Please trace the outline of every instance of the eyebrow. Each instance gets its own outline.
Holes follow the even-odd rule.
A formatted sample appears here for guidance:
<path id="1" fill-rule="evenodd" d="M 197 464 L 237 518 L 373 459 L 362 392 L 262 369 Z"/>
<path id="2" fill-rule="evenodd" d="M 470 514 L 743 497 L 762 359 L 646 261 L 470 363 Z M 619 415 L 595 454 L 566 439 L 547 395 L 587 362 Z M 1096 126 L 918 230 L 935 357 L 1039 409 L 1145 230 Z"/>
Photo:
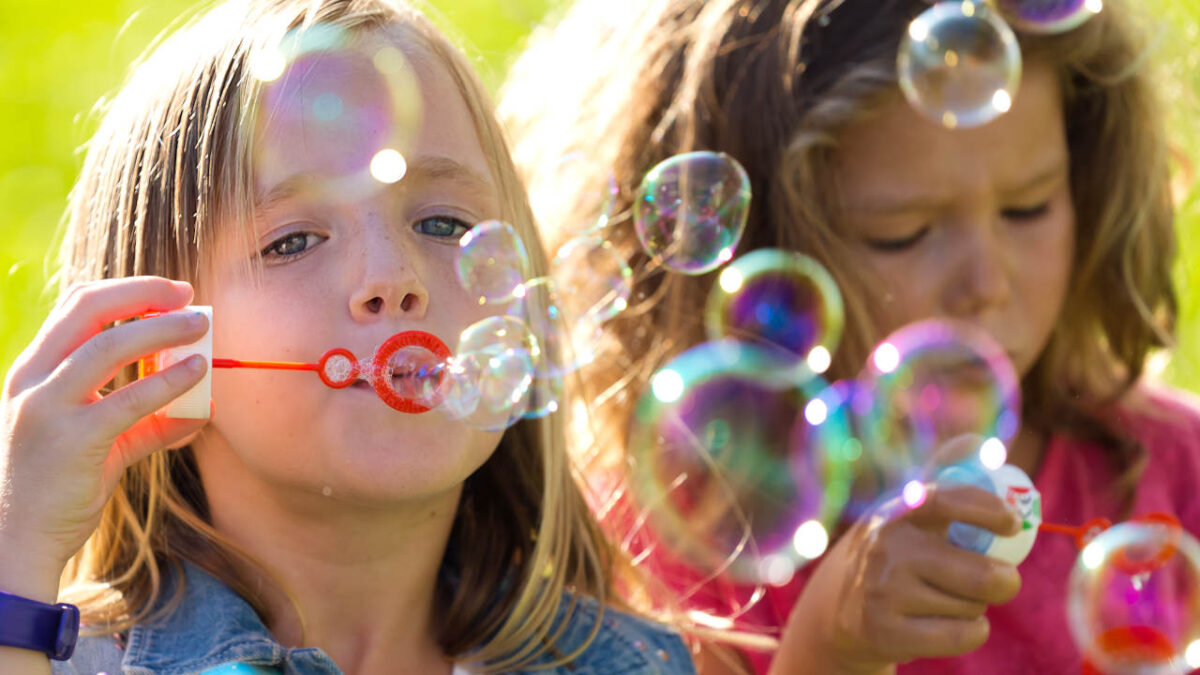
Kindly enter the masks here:
<path id="1" fill-rule="evenodd" d="M 471 168 L 451 158 L 443 156 L 419 156 L 409 164 L 405 178 L 400 181 L 401 185 L 406 180 L 413 180 L 434 182 L 441 181 L 456 183 L 463 188 L 476 193 L 490 194 L 493 190 L 492 181 Z"/>
<path id="2" fill-rule="evenodd" d="M 404 176 L 396 185 L 402 186 L 414 182 L 447 182 L 454 183 L 474 194 L 490 196 L 494 193 L 493 183 L 478 172 L 456 160 L 443 156 L 419 156 L 410 163 Z M 312 191 L 322 183 L 321 176 L 308 172 L 291 175 L 254 199 L 255 210 L 266 211 L 301 194 Z"/>
<path id="3" fill-rule="evenodd" d="M 869 199 L 850 209 L 856 212 L 883 215 L 895 215 L 921 211 L 929 211 L 942 207 L 945 203 L 944 197 L 933 195 L 924 195 L 911 198 L 900 196 L 885 195 L 875 199 Z M 1018 185 L 1001 189 L 1001 194 L 1008 195 L 1025 193 L 1058 176 L 1067 168 L 1068 162 L 1066 157 L 1058 159 Z"/>

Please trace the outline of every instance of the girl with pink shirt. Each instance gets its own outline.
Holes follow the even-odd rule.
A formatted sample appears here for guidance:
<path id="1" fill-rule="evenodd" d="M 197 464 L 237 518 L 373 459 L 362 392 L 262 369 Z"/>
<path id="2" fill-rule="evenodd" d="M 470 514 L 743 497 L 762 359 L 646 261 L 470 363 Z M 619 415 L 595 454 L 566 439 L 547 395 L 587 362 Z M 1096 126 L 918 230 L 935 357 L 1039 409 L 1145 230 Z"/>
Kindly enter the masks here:
<path id="1" fill-rule="evenodd" d="M 618 187 L 606 237 L 632 256 L 637 304 L 604 326 L 613 348 L 584 370 L 580 395 L 595 406 L 595 444 L 577 450 L 596 459 L 595 476 L 622 462 L 633 407 L 661 365 L 706 337 L 699 311 L 718 275 L 638 274 L 650 261 L 635 240 L 631 202 L 646 171 L 669 156 L 694 151 L 724 152 L 740 161 L 755 195 L 739 253 L 766 247 L 802 251 L 826 265 L 846 299 L 846 327 L 827 379 L 853 377 L 877 342 L 897 327 L 930 317 L 960 320 L 985 330 L 1007 353 L 1021 379 L 1022 423 L 1009 446 L 1009 462 L 1029 473 L 1043 497 L 1045 522 L 1079 525 L 1097 516 L 1119 521 L 1156 510 L 1175 514 L 1189 533 L 1200 534 L 1200 508 L 1194 487 L 1200 476 L 1200 413 L 1182 394 L 1142 382 L 1150 352 L 1172 346 L 1177 300 L 1171 276 L 1176 249 L 1168 146 L 1158 82 L 1132 1 L 1111 0 L 1079 27 L 1057 34 L 1015 33 L 1025 62 L 1021 85 L 1007 112 L 979 127 L 931 121 L 901 96 L 896 57 L 911 22 L 931 5 L 920 0 L 683 1 L 655 0 L 617 9 L 608 0 L 581 0 L 556 25 L 537 34 L 502 92 L 501 114 L 516 138 L 514 153 L 527 175 L 546 241 L 554 247 L 595 209 L 610 169 Z M 1002 500 L 975 488 L 939 490 L 922 508 L 875 528 L 848 522 L 823 557 L 756 605 L 754 620 L 778 627 L 779 647 L 773 654 L 705 646 L 701 672 L 844 673 L 1078 673 L 1083 659 L 1069 634 L 1065 605 L 1067 578 L 1079 550 L 1068 537 L 1043 536 L 1020 567 L 956 548 L 946 540 L 948 523 L 961 520 L 1007 536 L 1020 526 Z M 574 151 L 594 159 L 595 176 L 580 162 L 568 176 L 556 160 Z"/>

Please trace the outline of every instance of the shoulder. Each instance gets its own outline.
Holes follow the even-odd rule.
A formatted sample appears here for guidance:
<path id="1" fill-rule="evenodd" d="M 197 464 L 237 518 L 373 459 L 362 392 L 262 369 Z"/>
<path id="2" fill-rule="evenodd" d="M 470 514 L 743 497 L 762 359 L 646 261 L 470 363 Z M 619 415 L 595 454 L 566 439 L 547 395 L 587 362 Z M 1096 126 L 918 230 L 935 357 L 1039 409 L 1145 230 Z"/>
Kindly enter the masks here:
<path id="1" fill-rule="evenodd" d="M 550 653 L 538 660 L 545 662 L 579 651 L 570 663 L 557 669 L 538 669 L 536 664 L 521 671 L 528 673 L 564 672 L 574 675 L 676 675 L 690 675 L 695 672 L 690 652 L 679 633 L 663 624 L 605 606 L 588 596 L 564 593 L 551 634 L 556 636 Z"/>
<path id="2" fill-rule="evenodd" d="M 52 675 L 93 675 L 97 673 L 121 673 L 124 652 L 119 644 L 112 636 L 102 635 L 80 635 L 72 657 L 66 661 L 51 661 Z"/>
<path id="3" fill-rule="evenodd" d="M 1156 384 L 1141 384 L 1133 389 L 1120 403 L 1112 407 L 1106 414 L 1119 432 L 1137 443 L 1144 452 L 1147 461 L 1146 468 L 1152 470 L 1147 478 L 1175 476 L 1192 480 L 1200 473 L 1200 399 L 1192 393 Z"/>
<path id="4" fill-rule="evenodd" d="M 1143 385 L 1134 390 L 1122 405 L 1116 421 L 1142 448 L 1146 459 L 1135 499 L 1134 512 L 1167 510 L 1179 517 L 1186 530 L 1200 535 L 1200 499 L 1194 487 L 1200 479 L 1200 399 L 1190 393 L 1157 385 Z"/>
<path id="5" fill-rule="evenodd" d="M 1156 384 L 1143 384 L 1136 387 L 1114 411 L 1116 423 L 1123 429 L 1152 451 L 1162 447 L 1182 447 L 1194 450 L 1200 449 L 1200 398 L 1189 392 Z"/>

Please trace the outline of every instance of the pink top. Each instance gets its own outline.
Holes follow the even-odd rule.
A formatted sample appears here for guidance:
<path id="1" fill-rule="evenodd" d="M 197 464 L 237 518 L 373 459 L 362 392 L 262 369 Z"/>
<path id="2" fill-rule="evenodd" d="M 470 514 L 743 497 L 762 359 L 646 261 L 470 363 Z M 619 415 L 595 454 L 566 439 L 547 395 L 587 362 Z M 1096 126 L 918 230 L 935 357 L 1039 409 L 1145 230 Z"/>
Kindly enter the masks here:
<path id="1" fill-rule="evenodd" d="M 980 649 L 958 658 L 917 660 L 898 667 L 898 675 L 998 675 L 1004 673 L 1071 675 L 1081 673 L 1082 659 L 1070 633 L 1066 616 L 1067 582 L 1079 551 L 1071 536 L 1042 533 L 1028 558 L 1019 567 L 1023 585 L 1017 597 L 1006 605 L 990 607 L 987 614 L 991 627 L 990 638 Z M 1200 537 L 1200 403 L 1189 394 L 1162 388 L 1140 388 L 1139 404 L 1126 405 L 1112 414 L 1117 425 L 1142 444 L 1148 459 L 1135 493 L 1131 516 L 1157 511 L 1175 514 L 1188 532 Z M 1044 522 L 1075 526 L 1097 517 L 1106 517 L 1115 522 L 1122 519 L 1117 499 L 1110 492 L 1116 473 L 1100 445 L 1053 435 L 1034 481 L 1042 496 Z M 770 589 L 756 617 L 759 621 L 775 620 L 782 627 L 811 570 L 807 569 L 788 587 Z M 750 654 L 757 672 L 766 672 L 770 655 Z"/>

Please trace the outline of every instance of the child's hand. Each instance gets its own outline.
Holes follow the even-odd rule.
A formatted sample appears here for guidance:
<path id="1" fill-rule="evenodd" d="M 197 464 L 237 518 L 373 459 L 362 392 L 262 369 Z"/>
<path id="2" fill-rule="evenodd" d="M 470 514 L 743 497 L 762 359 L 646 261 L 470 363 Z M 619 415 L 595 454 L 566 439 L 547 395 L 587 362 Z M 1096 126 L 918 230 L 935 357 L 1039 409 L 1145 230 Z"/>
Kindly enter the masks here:
<path id="1" fill-rule="evenodd" d="M 105 325 L 153 311 L 168 311 L 186 306 L 192 297 L 191 285 L 155 277 L 137 277 L 88 283 L 72 288 L 52 311 L 30 346 L 19 356 L 6 377 L 0 404 L 0 569 L 11 579 L 15 568 L 57 588 L 58 577 L 66 563 L 91 534 L 124 469 L 158 449 L 176 444 L 201 428 L 205 420 L 174 420 L 155 415 L 156 411 L 197 383 L 207 367 L 202 357 L 194 357 L 102 397 L 96 392 L 124 366 L 167 347 L 189 344 L 204 336 L 208 320 L 179 315 L 152 317 L 102 330 Z"/>
<path id="2" fill-rule="evenodd" d="M 1013 565 L 956 547 L 947 540 L 947 529 L 954 520 L 979 526 L 1006 537 L 1019 532 L 1021 522 L 999 497 L 972 486 L 931 488 L 922 506 L 884 522 L 860 521 L 841 537 L 810 578 L 789 619 L 773 672 L 868 673 L 889 672 L 892 665 L 923 657 L 955 656 L 974 650 L 986 641 L 990 627 L 983 614 L 989 605 L 1009 602 L 1020 589 L 1020 577 Z"/>

